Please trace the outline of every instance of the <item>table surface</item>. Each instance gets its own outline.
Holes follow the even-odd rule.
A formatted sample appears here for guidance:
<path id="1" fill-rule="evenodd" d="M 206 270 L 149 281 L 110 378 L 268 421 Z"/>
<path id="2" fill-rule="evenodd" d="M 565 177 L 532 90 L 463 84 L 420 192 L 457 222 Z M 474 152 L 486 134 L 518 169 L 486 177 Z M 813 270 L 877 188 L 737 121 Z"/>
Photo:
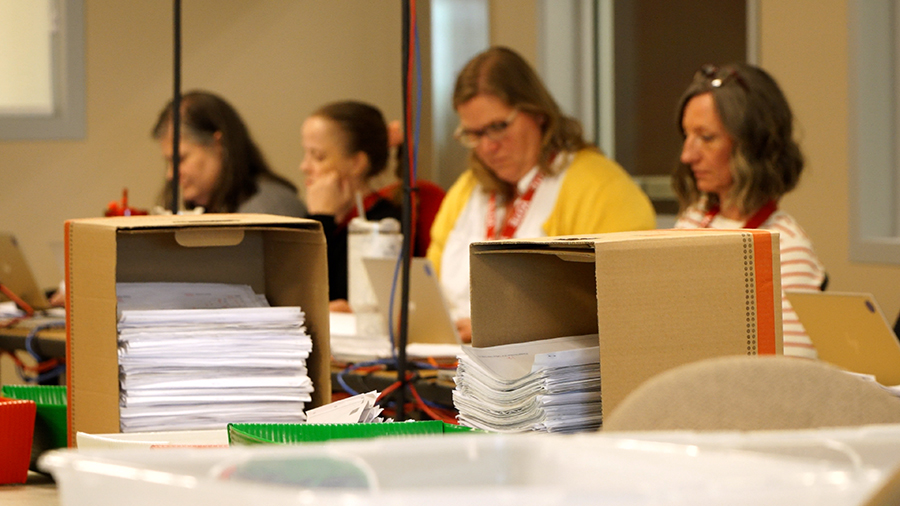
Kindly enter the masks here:
<path id="1" fill-rule="evenodd" d="M 26 484 L 18 484 L 0 485 L 0 502 L 5 506 L 56 506 L 60 504 L 59 495 L 56 485 L 49 476 L 29 471 L 28 479 Z"/>
<path id="2" fill-rule="evenodd" d="M 32 329 L 39 325 L 59 322 L 59 318 L 35 318 L 21 321 L 10 327 L 0 326 L 0 349 L 5 349 L 11 351 L 25 349 L 26 340 Z M 66 357 L 66 329 L 58 327 L 40 330 L 36 335 L 33 345 L 36 351 L 46 357 Z"/>

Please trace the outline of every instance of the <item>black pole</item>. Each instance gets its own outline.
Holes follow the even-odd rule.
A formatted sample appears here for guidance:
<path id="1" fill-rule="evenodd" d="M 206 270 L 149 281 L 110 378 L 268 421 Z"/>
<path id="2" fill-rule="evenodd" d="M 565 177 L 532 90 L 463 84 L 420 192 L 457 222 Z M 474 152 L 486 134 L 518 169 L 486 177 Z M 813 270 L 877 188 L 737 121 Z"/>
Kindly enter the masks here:
<path id="1" fill-rule="evenodd" d="M 414 161 L 409 158 L 413 140 L 412 123 L 408 121 L 411 91 L 408 86 L 409 66 L 409 50 L 411 42 L 410 24 L 410 7 L 409 0 L 402 0 L 402 70 L 401 75 L 402 83 L 404 130 L 405 141 L 400 163 L 402 176 L 403 200 L 402 221 L 401 228 L 403 236 L 401 249 L 402 263 L 399 336 L 398 343 L 397 363 L 398 379 L 400 383 L 397 398 L 398 405 L 397 414 L 397 419 L 401 421 L 406 419 L 405 406 L 407 382 L 407 359 L 406 348 L 408 341 L 409 285 L 411 238 L 412 204 L 411 200 L 410 169 L 411 165 Z"/>
<path id="2" fill-rule="evenodd" d="M 179 170 L 180 162 L 180 114 L 181 92 L 180 88 L 181 74 L 181 0 L 174 0 L 174 6 L 173 10 L 174 24 L 173 58 L 174 64 L 173 80 L 172 119 L 172 180 L 171 189 L 172 195 L 171 210 L 173 214 L 178 214 L 179 208 L 179 200 L 180 178 Z"/>

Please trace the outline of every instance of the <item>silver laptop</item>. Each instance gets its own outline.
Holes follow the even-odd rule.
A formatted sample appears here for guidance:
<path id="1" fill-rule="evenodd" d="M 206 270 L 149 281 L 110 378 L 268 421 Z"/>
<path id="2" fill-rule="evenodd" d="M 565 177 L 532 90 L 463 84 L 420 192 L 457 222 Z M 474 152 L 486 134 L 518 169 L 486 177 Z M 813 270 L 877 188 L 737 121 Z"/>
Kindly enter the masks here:
<path id="1" fill-rule="evenodd" d="M 412 343 L 435 344 L 449 344 L 460 345 L 461 341 L 445 300 L 436 274 L 430 262 L 425 258 L 414 257 L 410 265 L 409 310 L 408 341 Z M 385 322 L 393 322 L 395 335 L 400 312 L 400 274 L 398 269 L 396 286 L 394 282 L 394 273 L 399 267 L 396 259 L 365 258 L 363 262 L 378 303 L 378 309 Z M 393 292 L 393 317 L 389 317 L 392 290 Z"/>
<path id="2" fill-rule="evenodd" d="M 889 386 L 900 385 L 900 342 L 871 294 L 862 293 L 796 292 L 786 291 L 786 295 L 816 349 L 820 359 L 853 372 L 874 375 L 879 383 Z"/>
<path id="3" fill-rule="evenodd" d="M 27 262 L 14 236 L 9 233 L 0 232 L 0 282 L 13 293 L 36 310 L 47 309 L 50 305 L 43 290 L 39 287 Z M 0 293 L 0 301 L 9 301 L 8 297 Z"/>

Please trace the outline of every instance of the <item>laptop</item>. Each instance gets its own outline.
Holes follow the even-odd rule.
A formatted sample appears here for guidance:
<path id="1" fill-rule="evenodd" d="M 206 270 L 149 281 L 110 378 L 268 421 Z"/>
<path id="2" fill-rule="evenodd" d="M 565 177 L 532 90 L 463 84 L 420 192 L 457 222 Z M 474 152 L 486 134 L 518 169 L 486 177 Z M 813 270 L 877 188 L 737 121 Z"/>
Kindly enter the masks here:
<path id="1" fill-rule="evenodd" d="M 792 292 L 785 293 L 816 349 L 820 359 L 853 372 L 874 375 L 877 381 L 883 385 L 890 386 L 900 385 L 900 342 L 871 294 L 857 293 Z"/>
<path id="2" fill-rule="evenodd" d="M 44 291 L 40 289 L 27 262 L 14 236 L 9 233 L 0 232 L 0 283 L 36 310 L 47 309 L 50 305 Z M 0 301 L 9 301 L 8 297 L 0 293 Z"/>
<path id="3" fill-rule="evenodd" d="M 410 266 L 408 343 L 461 345 L 461 341 L 454 322 L 451 316 L 436 274 L 430 262 L 427 258 L 414 257 Z M 394 290 L 393 318 L 389 318 L 388 314 L 397 259 L 386 258 L 364 258 L 363 262 L 378 303 L 379 312 L 386 322 L 397 322 L 400 314 L 400 275 L 398 270 L 396 289 Z"/>

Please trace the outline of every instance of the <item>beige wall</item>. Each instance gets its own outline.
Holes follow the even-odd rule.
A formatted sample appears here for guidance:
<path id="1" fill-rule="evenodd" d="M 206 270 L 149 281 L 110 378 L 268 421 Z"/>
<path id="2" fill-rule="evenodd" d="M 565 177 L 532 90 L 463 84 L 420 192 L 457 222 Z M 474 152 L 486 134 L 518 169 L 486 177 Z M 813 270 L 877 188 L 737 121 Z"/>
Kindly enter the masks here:
<path id="1" fill-rule="evenodd" d="M 206 88 L 222 94 L 238 108 L 276 171 L 300 183 L 298 133 L 303 118 L 319 105 L 332 100 L 351 98 L 369 101 L 381 107 L 389 119 L 401 117 L 400 1 L 330 0 L 326 1 L 258 0 L 250 2 L 222 2 L 211 0 L 183 2 L 183 89 Z M 145 208 L 153 205 L 162 183 L 164 166 L 157 146 L 148 137 L 154 119 L 172 92 L 172 6 L 170 2 L 117 2 L 85 0 L 87 124 L 87 138 L 78 141 L 0 142 L 0 228 L 17 234 L 40 284 L 52 287 L 62 278 L 49 243 L 62 241 L 64 219 L 100 216 L 108 202 L 120 198 L 123 187 L 128 187 L 133 205 Z"/>
<path id="2" fill-rule="evenodd" d="M 492 44 L 506 46 L 514 49 L 521 54 L 524 59 L 537 68 L 538 64 L 538 40 L 536 15 L 538 15 L 537 0 L 491 0 L 489 8 L 490 22 L 490 39 Z"/>
<path id="3" fill-rule="evenodd" d="M 184 3 L 184 88 L 204 87 L 223 93 L 242 113 L 276 170 L 299 182 L 297 133 L 302 119 L 319 104 L 341 98 L 365 99 L 381 106 L 389 118 L 401 117 L 399 38 L 400 2 L 349 0 L 314 1 L 262 0 L 251 2 L 193 1 Z M 68 218 L 95 216 L 127 186 L 135 206 L 152 206 L 162 181 L 163 167 L 159 151 L 147 135 L 153 119 L 171 91 L 171 6 L 164 2 L 113 2 L 86 0 L 88 137 L 81 141 L 33 142 L 0 142 L 0 228 L 17 233 L 42 285 L 52 286 L 60 277 L 49 243 L 62 240 L 62 222 Z M 830 273 L 832 290 L 872 291 L 892 320 L 900 309 L 900 267 L 855 263 L 848 261 L 848 177 L 847 0 L 761 0 L 760 63 L 778 78 L 795 109 L 809 166 L 799 189 L 786 198 L 783 206 L 798 218 L 813 240 Z M 514 46 L 532 62 L 536 56 L 535 1 L 493 0 L 491 32 L 495 42 Z"/>
<path id="4" fill-rule="evenodd" d="M 900 309 L 900 267 L 849 261 L 849 229 L 848 190 L 851 159 L 848 144 L 849 120 L 847 0 L 762 0 L 761 5 L 761 40 L 760 63 L 778 79 L 794 109 L 807 162 L 807 167 L 799 188 L 785 199 L 783 206 L 797 218 L 811 237 L 831 279 L 830 291 L 864 291 L 873 293 L 892 324 Z"/>

